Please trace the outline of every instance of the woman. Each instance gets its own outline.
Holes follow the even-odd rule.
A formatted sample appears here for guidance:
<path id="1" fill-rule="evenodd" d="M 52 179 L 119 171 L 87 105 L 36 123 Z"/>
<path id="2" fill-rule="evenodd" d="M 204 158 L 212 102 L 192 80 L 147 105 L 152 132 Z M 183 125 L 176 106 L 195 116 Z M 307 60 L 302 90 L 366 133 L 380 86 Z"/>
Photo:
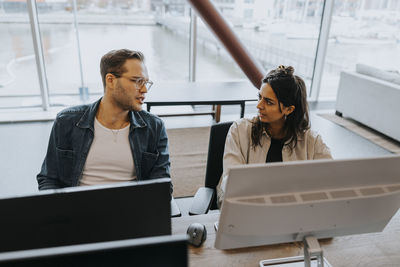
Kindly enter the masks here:
<path id="1" fill-rule="evenodd" d="M 241 119 L 233 123 L 229 131 L 226 139 L 223 163 L 223 174 L 218 187 L 218 204 L 222 203 L 227 177 L 228 168 L 233 165 L 256 163 L 263 163 L 300 160 L 331 159 L 332 157 L 329 149 L 318 134 L 310 129 L 306 89 L 304 81 L 299 77 L 293 74 L 294 68 L 290 66 L 286 67 L 281 65 L 276 69 L 269 72 L 262 82 L 261 88 L 259 92 L 259 100 L 257 105 L 258 115 L 252 119 Z"/>

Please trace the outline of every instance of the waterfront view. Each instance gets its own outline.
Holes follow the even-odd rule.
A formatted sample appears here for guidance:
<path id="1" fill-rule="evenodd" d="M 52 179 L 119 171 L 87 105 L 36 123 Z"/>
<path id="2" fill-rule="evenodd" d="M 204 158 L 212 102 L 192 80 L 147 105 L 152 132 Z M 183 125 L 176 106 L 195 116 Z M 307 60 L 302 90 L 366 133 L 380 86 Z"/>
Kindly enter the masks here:
<path id="1" fill-rule="evenodd" d="M 72 1 L 59 1 L 44 1 L 49 5 L 38 5 L 39 22 L 48 84 L 50 95 L 74 95 L 79 93 L 79 88 L 83 85 L 88 87 L 91 94 L 101 94 L 103 89 L 99 72 L 99 62 L 102 55 L 111 49 L 126 48 L 143 51 L 145 55 L 150 77 L 155 82 L 164 81 L 189 80 L 189 61 L 190 9 L 186 1 L 77 1 L 77 16 L 81 61 L 83 80 L 81 79 L 77 35 L 75 31 Z M 323 1 L 239 1 L 222 2 L 216 0 L 215 3 L 251 54 L 259 61 L 266 71 L 281 64 L 294 66 L 297 74 L 303 77 L 309 88 L 312 81 L 317 44 L 319 35 Z M 391 9 L 381 6 L 375 9 L 373 3 L 366 1 L 352 1 L 364 5 L 364 9 L 357 11 L 354 6 L 343 7 L 336 3 L 331 25 L 319 99 L 335 99 L 340 73 L 343 70 L 354 70 L 357 62 L 393 71 L 400 71 L 400 1 L 392 1 Z M 0 35 L 1 41 L 0 60 L 0 97 L 25 96 L 25 101 L 10 105 L 35 105 L 40 99 L 32 101 L 26 100 L 26 96 L 39 96 L 40 92 L 30 26 L 26 5 L 13 5 L 11 1 L 1 0 L 0 5 Z M 205 25 L 198 18 L 196 80 L 242 80 L 246 77 Z M 2 100 L 0 107 L 8 106 Z M 286 2 L 286 6 L 278 5 Z"/>

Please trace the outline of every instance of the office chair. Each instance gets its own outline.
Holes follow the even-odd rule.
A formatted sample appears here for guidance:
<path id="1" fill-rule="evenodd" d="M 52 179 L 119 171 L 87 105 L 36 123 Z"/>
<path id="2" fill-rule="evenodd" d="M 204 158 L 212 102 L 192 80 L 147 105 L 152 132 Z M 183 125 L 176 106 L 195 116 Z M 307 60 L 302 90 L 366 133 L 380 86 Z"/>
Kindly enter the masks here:
<path id="1" fill-rule="evenodd" d="M 233 122 L 232 121 L 228 122 L 220 123 L 211 126 L 209 143 L 207 161 L 205 179 L 205 187 L 199 188 L 194 197 L 192 205 L 189 211 L 189 215 L 194 215 L 205 214 L 211 209 L 218 209 L 217 205 L 216 188 L 218 184 L 223 171 L 223 158 L 225 142 L 228 131 Z"/>

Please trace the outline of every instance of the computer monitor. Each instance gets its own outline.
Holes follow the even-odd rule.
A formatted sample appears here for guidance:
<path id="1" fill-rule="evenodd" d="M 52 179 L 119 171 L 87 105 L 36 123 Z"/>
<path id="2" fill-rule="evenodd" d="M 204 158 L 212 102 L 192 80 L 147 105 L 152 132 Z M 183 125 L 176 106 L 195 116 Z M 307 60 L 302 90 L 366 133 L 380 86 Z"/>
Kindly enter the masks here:
<path id="1" fill-rule="evenodd" d="M 78 267 L 97 267 L 108 266 L 129 267 L 134 266 L 173 267 L 184 267 L 188 266 L 187 236 L 160 236 L 154 237 L 132 239 L 126 240 L 67 246 L 11 252 L 0 253 L 0 267 L 48 267 L 64 267 L 69 267 L 73 266 Z"/>
<path id="2" fill-rule="evenodd" d="M 229 173 L 216 236 L 215 247 L 219 249 L 227 249 L 298 241 L 302 241 L 307 236 L 313 236 L 317 238 L 326 238 L 345 235 L 382 231 L 400 206 L 400 155 L 362 159 L 304 161 L 264 164 L 244 165 L 232 167 Z"/>
<path id="3" fill-rule="evenodd" d="M 165 235 L 171 235 L 170 179 L 165 178 L 153 180 L 136 182 L 127 182 L 107 185 L 78 187 L 53 190 L 46 190 L 33 195 L 10 198 L 0 199 L 0 252 L 80 244 L 146 237 Z"/>

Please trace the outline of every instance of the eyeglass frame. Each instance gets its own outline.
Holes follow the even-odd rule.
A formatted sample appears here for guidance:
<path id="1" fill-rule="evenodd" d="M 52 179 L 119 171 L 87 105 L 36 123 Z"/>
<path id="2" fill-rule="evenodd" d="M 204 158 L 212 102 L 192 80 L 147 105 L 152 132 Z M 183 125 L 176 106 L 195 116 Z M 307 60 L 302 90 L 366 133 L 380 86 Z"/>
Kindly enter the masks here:
<path id="1" fill-rule="evenodd" d="M 135 83 L 136 90 L 139 91 L 144 87 L 145 85 L 148 92 L 154 83 L 152 81 L 148 80 L 146 82 L 146 79 L 141 77 L 140 77 L 134 80 L 127 77 L 121 75 L 115 72 L 108 72 L 117 78 L 125 78 L 134 83 Z M 138 82 L 140 81 L 144 81 L 144 82 L 141 86 Z"/>

